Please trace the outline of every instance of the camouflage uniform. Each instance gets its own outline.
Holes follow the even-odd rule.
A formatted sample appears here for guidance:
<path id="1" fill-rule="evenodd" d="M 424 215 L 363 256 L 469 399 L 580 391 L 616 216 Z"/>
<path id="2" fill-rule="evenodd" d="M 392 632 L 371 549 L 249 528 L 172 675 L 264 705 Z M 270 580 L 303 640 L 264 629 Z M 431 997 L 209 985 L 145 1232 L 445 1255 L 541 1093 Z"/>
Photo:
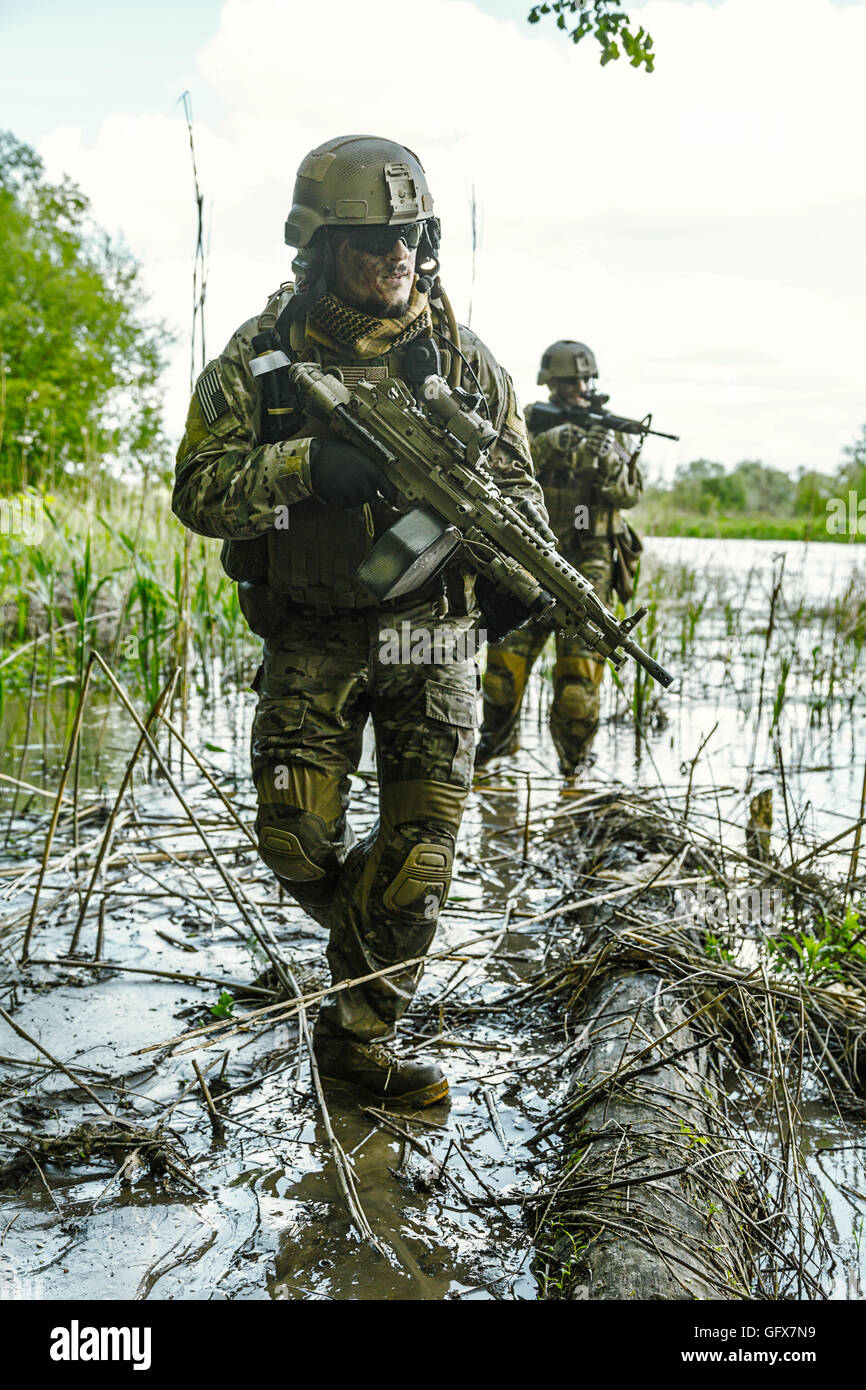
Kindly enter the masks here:
<path id="1" fill-rule="evenodd" d="M 249 366 L 253 336 L 282 313 L 293 291 L 284 285 L 259 317 L 243 325 L 198 381 L 178 457 L 173 509 L 197 533 L 225 539 L 223 564 L 239 582 L 240 602 L 253 630 L 265 637 L 264 658 L 254 684 L 259 700 L 252 731 L 252 768 L 257 793 L 259 853 L 301 905 L 331 930 L 328 955 L 334 983 L 425 955 L 449 888 L 455 840 L 472 777 L 477 679 L 474 658 L 434 666 L 379 660 L 382 629 L 401 629 L 402 621 L 443 630 L 455 636 L 474 630 L 477 615 L 472 572 L 458 561 L 423 590 L 400 599 L 400 609 L 383 608 L 353 577 L 358 563 L 400 513 L 384 500 L 339 511 L 314 496 L 310 475 L 310 441 L 326 428 L 308 415 L 298 414 L 283 440 L 262 445 L 262 391 Z M 369 319 L 328 294 L 291 325 L 290 356 L 340 368 L 345 382 L 402 375 L 402 348 L 418 334 L 448 330 L 440 309 L 414 287 L 407 320 Z M 489 457 L 502 489 L 544 507 L 511 379 L 476 336 L 461 327 L 461 348 L 486 396 L 499 435 Z M 378 981 L 332 995 L 321 1012 L 328 1025 L 363 1039 L 387 1038 L 412 996 L 422 969 L 416 964 Z M 375 729 L 381 818 L 363 842 L 355 843 L 347 819 L 351 775 L 358 767 L 367 716 Z M 478 390 L 465 366 L 461 385 Z"/>
<path id="2" fill-rule="evenodd" d="M 611 537 L 628 529 L 620 510 L 636 504 L 643 483 L 634 461 L 635 449 L 619 434 L 609 455 L 598 461 L 581 441 L 568 454 L 555 449 L 556 428 L 530 436 L 532 454 L 552 528 L 558 538 L 560 551 L 592 584 L 605 606 L 612 607 L 613 593 L 614 544 Z M 489 647 L 483 684 L 484 712 L 480 758 L 516 751 L 521 707 L 530 672 L 554 628 L 550 622 L 532 623 Z M 569 774 L 588 750 L 598 725 L 601 683 L 606 663 L 579 638 L 557 636 L 553 700 L 550 713 L 551 734 L 563 771 Z"/>

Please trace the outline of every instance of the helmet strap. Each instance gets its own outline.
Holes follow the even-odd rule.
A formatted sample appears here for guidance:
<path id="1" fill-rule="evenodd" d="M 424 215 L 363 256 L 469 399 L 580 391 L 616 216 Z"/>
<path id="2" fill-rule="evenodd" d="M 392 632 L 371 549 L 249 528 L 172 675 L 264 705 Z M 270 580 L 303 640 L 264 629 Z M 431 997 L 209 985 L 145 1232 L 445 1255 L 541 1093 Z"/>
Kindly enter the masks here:
<path id="1" fill-rule="evenodd" d="M 308 251 L 313 253 L 297 257 L 293 263 L 299 272 L 300 290 L 291 297 L 277 324 L 278 333 L 284 324 L 287 331 L 292 323 L 306 317 L 317 302 L 327 293 L 334 266 L 333 252 L 326 229 L 322 229 L 314 237 Z"/>

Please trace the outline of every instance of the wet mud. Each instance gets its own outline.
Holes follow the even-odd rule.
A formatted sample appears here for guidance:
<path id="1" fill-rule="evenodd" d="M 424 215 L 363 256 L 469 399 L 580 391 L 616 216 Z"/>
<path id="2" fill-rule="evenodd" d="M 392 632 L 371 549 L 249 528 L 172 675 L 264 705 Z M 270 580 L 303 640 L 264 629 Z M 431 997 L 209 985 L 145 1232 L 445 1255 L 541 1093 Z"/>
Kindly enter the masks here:
<path id="1" fill-rule="evenodd" d="M 562 1139 L 548 1124 L 573 1084 L 577 1022 L 559 996 L 536 986 L 566 970 L 582 947 L 580 920 L 556 908 L 599 887 L 572 816 L 575 793 L 590 795 L 614 777 L 652 804 L 689 786 L 698 818 L 717 821 L 728 779 L 742 796 L 742 740 L 733 699 L 722 728 L 733 754 L 688 765 L 714 714 L 705 671 L 691 701 L 672 695 L 666 719 L 647 729 L 646 747 L 623 722 L 611 684 L 593 763 L 576 788 L 555 777 L 546 720 L 549 691 L 539 666 L 528 694 L 521 754 L 478 781 L 467 811 L 452 890 L 417 1000 L 401 1028 L 403 1044 L 436 1057 L 450 1076 L 451 1104 L 417 1112 L 379 1108 L 348 1092 L 327 1091 L 329 1118 L 379 1249 L 359 1235 L 340 1192 L 296 1012 L 266 1025 L 250 1014 L 272 1002 L 267 994 L 244 996 L 240 985 L 262 976 L 269 961 L 172 792 L 145 757 L 74 946 L 81 959 L 68 960 L 94 854 L 76 852 L 65 812 L 44 883 L 27 966 L 19 960 L 51 801 L 34 793 L 17 799 L 0 874 L 0 1004 L 33 1043 L 0 1020 L 0 1297 L 113 1299 L 532 1299 L 549 1294 L 537 1250 L 535 1200 L 562 1163 Z M 863 1115 L 816 1084 L 799 1098 L 798 1158 L 818 1189 L 823 1254 L 811 1267 L 811 1297 L 862 1298 L 866 1191 Z M 325 934 L 280 892 L 222 803 L 175 747 L 170 765 L 254 920 L 266 923 L 305 997 L 326 988 Z M 253 696 L 192 712 L 198 750 L 242 821 L 253 821 L 245 748 Z M 85 726 L 79 841 L 97 844 L 136 732 L 113 715 L 92 762 L 101 721 Z M 363 834 L 375 812 L 369 747 L 353 792 L 354 826 Z M 857 799 L 848 782 L 815 818 L 822 829 Z M 22 778 L 39 785 L 42 740 Z M 769 1126 L 759 1139 L 772 1157 L 777 1139 Z M 203 1023 L 216 1031 L 168 1044 Z M 211 1114 L 193 1062 L 197 1061 L 217 1114 Z M 850 726 L 861 730 L 864 710 L 858 700 Z"/>

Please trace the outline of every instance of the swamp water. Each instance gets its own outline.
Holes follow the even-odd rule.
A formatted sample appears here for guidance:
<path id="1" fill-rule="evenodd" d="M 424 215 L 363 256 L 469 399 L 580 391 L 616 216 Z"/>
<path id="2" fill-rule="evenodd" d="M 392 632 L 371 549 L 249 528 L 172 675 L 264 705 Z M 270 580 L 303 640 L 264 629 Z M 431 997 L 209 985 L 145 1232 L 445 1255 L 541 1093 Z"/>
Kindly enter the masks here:
<path id="1" fill-rule="evenodd" d="M 0 1297 L 173 1298 L 535 1298 L 532 1251 L 518 1195 L 531 1193 L 557 1146 L 534 1136 L 569 1077 L 568 1040 L 553 1009 L 515 1013 L 508 1001 L 519 982 L 570 951 L 568 921 L 521 928 L 521 919 L 545 910 L 569 888 L 551 864 L 523 854 L 529 790 L 529 831 L 564 806 L 545 722 L 550 691 L 539 666 L 528 693 L 520 755 L 498 766 L 470 798 L 451 895 L 418 1001 L 402 1033 L 423 1050 L 426 1035 L 452 1081 L 452 1106 L 387 1120 L 329 1093 L 333 1131 L 352 1165 L 365 1215 L 385 1248 L 384 1257 L 359 1240 L 346 1217 L 293 1019 L 265 1033 L 241 1033 L 196 1054 L 206 1075 L 246 1089 L 225 1104 L 226 1139 L 215 1139 L 197 1087 L 178 1105 L 169 1123 L 187 1146 L 191 1171 L 207 1195 L 169 1189 L 142 1170 L 129 1187 L 113 1183 L 111 1163 L 48 1164 L 0 1199 Z M 791 655 L 776 726 L 797 842 L 824 841 L 857 818 L 865 752 L 862 672 L 828 647 L 828 626 L 815 617 L 778 617 L 781 644 L 764 660 L 764 632 L 779 552 L 786 552 L 784 586 L 829 603 L 844 590 L 860 552 L 853 547 L 654 539 L 647 544 L 648 566 L 696 566 L 697 581 L 671 598 L 678 620 L 661 630 L 656 654 L 681 679 L 642 713 L 643 738 L 623 714 L 628 699 L 607 679 L 603 720 L 587 780 L 610 776 L 664 798 L 694 787 L 696 813 L 742 847 L 747 782 L 775 787 L 777 852 L 786 844 L 778 757 L 770 735 L 784 653 Z M 7 954 L 0 994 L 19 1003 L 14 1018 L 119 1111 L 147 1124 L 194 1080 L 190 1053 L 136 1052 L 188 1030 L 217 1005 L 221 986 L 35 964 L 24 977 Z M 233 904 L 167 785 L 136 776 L 137 819 L 125 877 L 105 886 L 102 957 L 131 966 L 249 981 L 266 963 L 254 941 L 238 938 Z M 828 1102 L 812 1098 L 804 1108 L 800 1152 L 825 1193 L 827 1228 L 836 1259 L 821 1271 L 827 1297 L 861 1298 L 860 1243 L 866 1205 L 862 1124 L 841 1118 Z M 24 1118 L 42 1135 L 94 1116 L 78 1090 L 9 1030 L 0 1034 L 0 1132 Z M 263 907 L 304 993 L 325 986 L 324 933 L 277 892 L 255 856 L 231 854 L 243 836 L 219 814 L 211 832 L 253 900 Z M 253 812 L 245 763 L 254 696 L 243 692 L 189 714 L 194 744 L 247 821 Z M 136 733 L 117 705 L 96 693 L 84 727 L 80 776 L 82 801 L 102 787 L 112 799 Z M 24 702 L 6 702 L 3 772 L 51 789 L 66 721 L 61 697 L 47 738 L 37 720 L 22 760 Z M 66 956 L 71 924 L 62 892 L 30 948 L 35 959 Z M 10 848 L 38 855 L 32 811 L 44 798 L 21 794 L 11 827 Z M 363 831 L 374 816 L 369 743 L 354 792 L 356 829 Z M 214 797 L 187 761 L 181 785 L 203 819 L 213 814 Z M 850 840 L 823 867 L 844 877 Z M 0 926 L 30 901 L 5 894 Z M 12 800 L 6 788 L 0 797 L 0 826 L 6 834 Z M 92 956 L 95 924 L 88 920 L 78 948 Z M 754 732 L 762 665 L 765 689 L 758 738 Z M 260 1006 L 256 1000 L 237 1003 L 238 1015 Z M 22 1109 L 21 1076 L 31 1083 Z M 67 871 L 66 898 L 76 889 Z"/>

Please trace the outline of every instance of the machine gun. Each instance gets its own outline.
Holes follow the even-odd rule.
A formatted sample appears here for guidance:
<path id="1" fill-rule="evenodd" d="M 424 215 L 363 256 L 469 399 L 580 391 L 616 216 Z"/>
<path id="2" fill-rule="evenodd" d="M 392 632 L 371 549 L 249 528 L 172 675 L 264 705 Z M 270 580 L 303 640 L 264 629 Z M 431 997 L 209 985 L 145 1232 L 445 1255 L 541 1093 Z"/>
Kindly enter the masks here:
<path id="1" fill-rule="evenodd" d="M 288 366 L 288 376 L 303 408 L 368 455 L 402 496 L 414 505 L 378 540 L 357 571 L 357 578 L 383 603 L 423 587 L 459 549 L 472 566 L 499 589 L 519 600 L 534 619 L 549 618 L 568 635 L 578 636 L 619 668 L 630 655 L 658 682 L 667 688 L 674 679 L 628 635 L 648 610 L 642 607 L 620 624 L 600 600 L 587 579 L 556 550 L 555 539 L 542 533 L 499 488 L 486 463 L 486 452 L 498 437 L 495 427 L 477 411 L 478 398 L 448 384 L 436 369 L 439 357 L 431 340 L 418 340 L 429 344 L 430 357 L 421 361 L 411 389 L 404 381 L 391 377 L 375 382 L 362 381 L 350 392 L 335 369 L 331 374 L 314 365 L 300 361 Z"/>
<path id="2" fill-rule="evenodd" d="M 572 423 L 587 431 L 595 425 L 601 425 L 605 428 L 629 435 L 641 435 L 642 439 L 649 435 L 679 441 L 679 436 L 651 429 L 652 413 L 639 420 L 613 415 L 604 409 L 610 395 L 599 393 L 589 393 L 589 406 L 570 406 L 554 401 L 535 403 L 526 420 L 531 433 L 536 434 L 566 423 Z"/>

